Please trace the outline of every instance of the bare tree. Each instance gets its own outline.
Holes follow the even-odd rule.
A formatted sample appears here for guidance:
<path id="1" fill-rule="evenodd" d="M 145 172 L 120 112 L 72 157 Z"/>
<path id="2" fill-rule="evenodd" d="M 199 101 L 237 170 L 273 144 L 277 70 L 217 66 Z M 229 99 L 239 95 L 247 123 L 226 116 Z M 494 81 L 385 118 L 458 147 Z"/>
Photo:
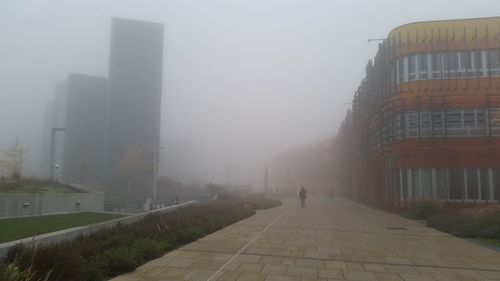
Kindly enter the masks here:
<path id="1" fill-rule="evenodd" d="M 25 154 L 26 156 L 27 150 L 19 142 L 17 138 L 14 145 L 5 150 L 2 151 L 2 159 L 0 159 L 0 170 L 8 176 L 17 181 L 20 181 L 22 177 L 22 167 Z"/>

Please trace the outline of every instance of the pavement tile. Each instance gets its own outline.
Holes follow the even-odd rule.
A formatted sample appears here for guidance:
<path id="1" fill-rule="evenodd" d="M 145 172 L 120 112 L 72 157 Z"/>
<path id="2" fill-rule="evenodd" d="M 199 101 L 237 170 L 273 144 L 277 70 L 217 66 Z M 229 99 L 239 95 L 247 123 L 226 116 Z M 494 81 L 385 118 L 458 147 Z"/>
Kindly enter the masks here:
<path id="1" fill-rule="evenodd" d="M 261 281 L 265 280 L 266 276 L 267 275 L 257 273 L 253 273 L 243 272 L 239 277 L 237 280 L 238 281 Z"/>
<path id="2" fill-rule="evenodd" d="M 374 272 L 374 274 L 379 281 L 403 281 L 399 274 L 394 273 L 380 272 Z"/>
<path id="3" fill-rule="evenodd" d="M 317 268 L 304 267 L 290 266 L 291 265 L 287 266 L 287 267 L 285 275 L 293 276 L 310 277 L 318 277 L 318 272 Z"/>
<path id="4" fill-rule="evenodd" d="M 303 267 L 318 268 L 324 268 L 325 266 L 325 265 L 324 261 L 320 260 L 308 259 L 297 258 L 299 259 L 296 259 L 296 263 L 295 265 L 299 267 Z"/>
<path id="5" fill-rule="evenodd" d="M 342 271 L 341 270 L 331 269 L 319 269 L 318 272 L 319 277 L 322 278 L 339 278 L 339 279 L 343 277 Z"/>
<path id="6" fill-rule="evenodd" d="M 237 269 L 236 271 L 248 272 L 252 272 L 256 273 L 260 272 L 263 266 L 263 264 L 255 263 L 241 263 L 241 264 Z"/>
<path id="7" fill-rule="evenodd" d="M 359 281 L 366 281 L 377 280 L 377 279 L 373 272 L 357 271 L 343 270 L 342 272 L 344 277 L 346 280 Z"/>
<path id="8" fill-rule="evenodd" d="M 283 258 L 280 257 L 264 256 L 260 259 L 259 263 L 266 264 L 276 265 L 280 265 L 282 262 Z"/>
<path id="9" fill-rule="evenodd" d="M 261 257 L 260 255 L 246 254 L 239 254 L 234 260 L 236 261 L 250 263 L 258 263 Z"/>
<path id="10" fill-rule="evenodd" d="M 242 273 L 240 272 L 224 272 L 216 279 L 214 280 L 219 281 L 235 281 L 239 278 Z"/>
<path id="11" fill-rule="evenodd" d="M 325 266 L 326 268 L 337 269 L 348 269 L 347 264 L 347 263 L 339 261 L 325 261 Z"/>
<path id="12" fill-rule="evenodd" d="M 285 273 L 286 269 L 286 265 L 268 264 L 267 264 L 262 268 L 261 273 L 265 274 L 269 274 L 282 275 Z"/>
<path id="13" fill-rule="evenodd" d="M 377 272 L 387 272 L 386 268 L 383 265 L 370 263 L 368 264 L 362 264 L 362 268 L 366 271 Z"/>
<path id="14" fill-rule="evenodd" d="M 265 280 L 266 281 L 301 281 L 301 279 L 300 277 L 288 276 L 280 275 L 276 275 L 270 274 L 269 276 L 268 274 Z"/>

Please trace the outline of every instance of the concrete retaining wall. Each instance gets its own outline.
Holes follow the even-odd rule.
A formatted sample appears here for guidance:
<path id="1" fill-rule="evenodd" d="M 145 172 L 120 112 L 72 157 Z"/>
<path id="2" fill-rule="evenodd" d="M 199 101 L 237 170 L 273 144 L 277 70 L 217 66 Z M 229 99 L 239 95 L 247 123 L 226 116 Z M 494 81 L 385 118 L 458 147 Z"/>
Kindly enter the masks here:
<path id="1" fill-rule="evenodd" d="M 88 193 L 78 193 L 41 193 L 19 194 L 0 194 L 0 217 L 14 217 L 40 215 L 62 213 L 85 212 L 102 212 L 104 205 L 104 194 L 96 192 Z"/>
<path id="2" fill-rule="evenodd" d="M 149 214 L 159 212 L 169 212 L 177 210 L 179 207 L 183 207 L 199 203 L 196 201 L 190 201 L 184 203 L 135 215 L 133 215 L 108 221 L 84 226 L 67 229 L 59 231 L 13 241 L 0 244 L 0 259 L 2 259 L 7 253 L 9 249 L 17 244 L 24 244 L 30 246 L 35 246 L 51 244 L 75 239 L 77 237 L 83 235 L 88 235 L 96 232 L 100 230 L 110 228 L 119 224 L 125 225 L 134 223 L 142 219 Z"/>

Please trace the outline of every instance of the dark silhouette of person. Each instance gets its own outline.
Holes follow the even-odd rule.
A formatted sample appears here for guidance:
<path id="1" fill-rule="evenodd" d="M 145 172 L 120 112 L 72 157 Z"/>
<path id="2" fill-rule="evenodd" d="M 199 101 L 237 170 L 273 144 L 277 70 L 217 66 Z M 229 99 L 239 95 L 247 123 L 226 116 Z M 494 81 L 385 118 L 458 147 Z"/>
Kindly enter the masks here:
<path id="1" fill-rule="evenodd" d="M 301 207 L 304 208 L 305 204 L 305 200 L 307 196 L 307 193 L 304 187 L 302 187 L 299 192 L 299 196 L 301 203 Z"/>

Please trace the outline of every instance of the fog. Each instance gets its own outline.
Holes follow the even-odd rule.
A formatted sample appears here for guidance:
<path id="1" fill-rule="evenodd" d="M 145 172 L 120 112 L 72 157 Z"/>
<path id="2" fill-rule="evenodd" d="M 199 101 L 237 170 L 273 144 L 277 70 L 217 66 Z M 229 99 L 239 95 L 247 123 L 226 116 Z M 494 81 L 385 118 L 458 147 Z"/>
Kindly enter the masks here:
<path id="1" fill-rule="evenodd" d="M 28 150 L 24 167 L 26 175 L 46 176 L 41 159 L 42 151 L 50 148 L 42 146 L 41 135 L 50 133 L 42 130 L 45 106 L 54 96 L 57 83 L 65 81 L 69 72 L 108 77 L 110 20 L 113 16 L 162 23 L 165 28 L 162 109 L 160 175 L 166 175 L 185 182 L 208 182 L 262 185 L 265 167 L 277 153 L 300 146 L 334 137 L 364 72 L 366 62 L 376 54 L 377 42 L 367 43 L 367 38 L 384 38 L 393 28 L 406 23 L 425 20 L 498 16 L 500 1 L 407 1 L 389 0 L 385 1 L 281 0 L 222 1 L 216 0 L 139 1 L 67 0 L 50 1 L 0 0 L 0 149 L 4 149 L 18 139 Z"/>

